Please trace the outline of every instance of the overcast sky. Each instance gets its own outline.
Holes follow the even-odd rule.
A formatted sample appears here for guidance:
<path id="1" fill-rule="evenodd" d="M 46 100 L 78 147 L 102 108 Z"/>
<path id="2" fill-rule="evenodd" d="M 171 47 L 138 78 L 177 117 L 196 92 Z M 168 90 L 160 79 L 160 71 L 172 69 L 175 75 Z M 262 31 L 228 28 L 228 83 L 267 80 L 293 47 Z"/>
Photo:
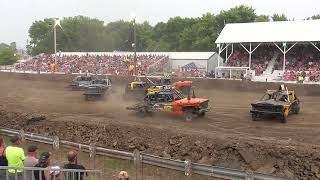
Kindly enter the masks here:
<path id="1" fill-rule="evenodd" d="M 136 14 L 138 21 L 148 21 L 152 24 L 162 21 L 166 21 L 170 17 L 176 16 L 189 17 L 198 17 L 205 13 L 209 12 L 217 14 L 222 10 L 226 10 L 237 5 L 245 4 L 254 7 L 257 13 L 270 15 L 274 13 L 285 13 L 289 18 L 302 19 L 316 14 L 320 14 L 320 0 L 232 0 L 0 0 L 0 42 L 8 43 L 14 41 L 18 42 L 18 47 L 25 46 L 28 36 L 28 30 L 33 21 L 43 19 L 49 17 L 60 17 L 82 15 L 98 18 L 106 22 L 115 21 L 121 19 L 129 20 L 132 12 Z"/>

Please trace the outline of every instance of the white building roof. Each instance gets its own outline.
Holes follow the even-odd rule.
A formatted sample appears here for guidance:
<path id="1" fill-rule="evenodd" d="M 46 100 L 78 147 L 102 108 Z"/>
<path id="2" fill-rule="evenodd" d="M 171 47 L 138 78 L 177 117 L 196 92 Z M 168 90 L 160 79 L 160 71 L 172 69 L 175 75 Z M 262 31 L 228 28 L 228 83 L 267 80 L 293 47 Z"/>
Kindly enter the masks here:
<path id="1" fill-rule="evenodd" d="M 179 60 L 177 59 L 188 60 L 206 60 L 208 59 L 216 53 L 214 52 L 169 52 L 169 55 L 170 59 Z"/>
<path id="2" fill-rule="evenodd" d="M 179 60 L 179 59 L 184 60 L 207 60 L 216 53 L 214 52 L 138 52 L 137 55 L 150 55 L 148 54 L 155 55 L 168 55 L 170 59 Z M 89 55 L 129 55 L 134 53 L 132 52 L 60 52 L 62 53 L 57 53 L 59 56 L 59 54 L 69 56 L 73 55 L 84 56 L 88 54 Z"/>
<path id="3" fill-rule="evenodd" d="M 264 42 L 270 42 L 268 43 L 277 42 L 316 42 L 320 41 L 320 32 L 319 34 L 320 26 L 320 20 L 306 20 L 302 21 L 291 21 L 269 22 L 241 23 L 227 24 L 222 31 L 216 41 L 217 44 L 224 43 L 246 43 L 253 42 L 251 43 Z"/>

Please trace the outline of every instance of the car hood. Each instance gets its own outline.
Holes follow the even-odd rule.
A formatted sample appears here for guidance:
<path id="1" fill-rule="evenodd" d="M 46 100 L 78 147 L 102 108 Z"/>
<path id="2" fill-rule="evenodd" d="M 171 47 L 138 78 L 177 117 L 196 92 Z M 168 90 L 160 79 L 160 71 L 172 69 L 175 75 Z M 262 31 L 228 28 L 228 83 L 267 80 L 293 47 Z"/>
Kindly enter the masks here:
<path id="1" fill-rule="evenodd" d="M 187 98 L 183 98 L 185 99 L 182 99 L 175 101 L 175 103 L 180 104 L 188 103 L 199 104 L 204 102 L 208 102 L 209 101 L 208 99 L 198 98 L 190 98 L 190 100 Z"/>
<path id="2" fill-rule="evenodd" d="M 280 105 L 284 105 L 288 103 L 286 102 L 280 101 L 276 101 L 273 99 L 269 99 L 271 100 L 259 101 L 258 101 L 254 103 L 251 104 L 254 105 L 265 106 L 263 105 L 267 106 L 273 105 L 275 106 Z"/>

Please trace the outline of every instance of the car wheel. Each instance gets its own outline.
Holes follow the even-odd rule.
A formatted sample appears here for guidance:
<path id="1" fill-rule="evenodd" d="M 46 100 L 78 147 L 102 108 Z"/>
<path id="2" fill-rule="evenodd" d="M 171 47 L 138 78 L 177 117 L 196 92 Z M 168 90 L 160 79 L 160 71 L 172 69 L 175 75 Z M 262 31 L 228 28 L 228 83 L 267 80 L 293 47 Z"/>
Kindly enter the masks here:
<path id="1" fill-rule="evenodd" d="M 294 113 L 297 114 L 299 114 L 300 110 L 300 106 L 297 106 Z"/>
<path id="2" fill-rule="evenodd" d="M 198 114 L 198 117 L 203 118 L 204 118 L 206 113 L 205 112 L 201 112 L 203 113 Z"/>
<path id="3" fill-rule="evenodd" d="M 280 118 L 282 123 L 287 123 L 287 120 L 288 116 L 284 114 L 283 115 L 282 114 Z"/>
<path id="4" fill-rule="evenodd" d="M 185 111 L 184 114 L 185 121 L 189 122 L 192 121 L 193 117 L 193 115 L 192 111 Z"/>
<path id="5" fill-rule="evenodd" d="M 253 121 L 257 121 L 258 119 L 258 114 L 254 113 L 252 113 L 252 119 Z"/>

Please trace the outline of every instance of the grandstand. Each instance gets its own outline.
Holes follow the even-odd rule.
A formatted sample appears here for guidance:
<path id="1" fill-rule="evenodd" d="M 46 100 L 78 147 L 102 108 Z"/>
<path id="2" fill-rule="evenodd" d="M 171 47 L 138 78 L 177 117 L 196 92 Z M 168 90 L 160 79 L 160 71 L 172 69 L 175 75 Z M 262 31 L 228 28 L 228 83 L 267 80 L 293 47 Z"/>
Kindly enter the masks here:
<path id="1" fill-rule="evenodd" d="M 234 75 L 239 75 L 238 71 L 252 74 L 253 80 L 260 81 L 276 81 L 280 80 L 289 81 L 296 81 L 297 76 L 305 76 L 305 81 L 319 81 L 320 63 L 320 50 L 317 44 L 320 40 L 320 34 L 317 32 L 320 27 L 320 20 L 310 20 L 306 21 L 295 21 L 273 22 L 243 23 L 227 24 L 220 34 L 216 42 L 220 55 L 225 57 L 223 61 L 219 61 L 216 70 L 216 76 L 219 77 L 226 73 L 231 77 Z"/>
<path id="2" fill-rule="evenodd" d="M 298 78 L 302 76 L 305 83 L 315 83 L 320 81 L 320 48 L 318 44 L 320 41 L 320 35 L 317 31 L 320 27 L 320 20 L 310 20 L 306 21 L 263 22 L 227 24 L 222 31 L 216 41 L 219 53 L 211 52 L 141 52 L 137 53 L 138 71 L 138 75 L 149 75 L 164 72 L 176 72 L 183 77 L 201 77 L 212 76 L 213 72 L 216 78 L 230 78 L 237 79 L 244 76 L 251 77 L 255 81 L 279 81 L 296 82 Z M 57 54 L 58 58 L 58 73 L 82 73 L 87 72 L 99 74 L 127 75 L 133 74 L 133 52 L 62 52 Z M 15 71 L 30 72 L 50 72 L 50 63 L 54 63 L 54 59 L 52 55 L 39 55 L 28 61 L 18 63 L 15 67 Z"/>
<path id="3" fill-rule="evenodd" d="M 137 53 L 138 73 L 140 75 L 144 75 L 153 74 L 159 72 L 178 72 L 185 71 L 190 74 L 194 74 L 192 72 L 201 72 L 207 74 L 208 71 L 213 71 L 217 65 L 217 53 L 213 52 L 141 52 Z M 132 74 L 133 62 L 133 52 L 62 52 L 57 54 L 58 67 L 57 72 L 64 73 L 82 73 L 86 72 L 98 74 L 102 74 L 125 75 Z M 54 62 L 54 55 L 39 55 L 28 61 L 19 63 L 15 65 L 15 70 L 26 72 L 50 72 L 50 64 Z M 194 63 L 194 66 L 187 66 Z M 201 73 L 194 73 L 197 74 Z"/>

